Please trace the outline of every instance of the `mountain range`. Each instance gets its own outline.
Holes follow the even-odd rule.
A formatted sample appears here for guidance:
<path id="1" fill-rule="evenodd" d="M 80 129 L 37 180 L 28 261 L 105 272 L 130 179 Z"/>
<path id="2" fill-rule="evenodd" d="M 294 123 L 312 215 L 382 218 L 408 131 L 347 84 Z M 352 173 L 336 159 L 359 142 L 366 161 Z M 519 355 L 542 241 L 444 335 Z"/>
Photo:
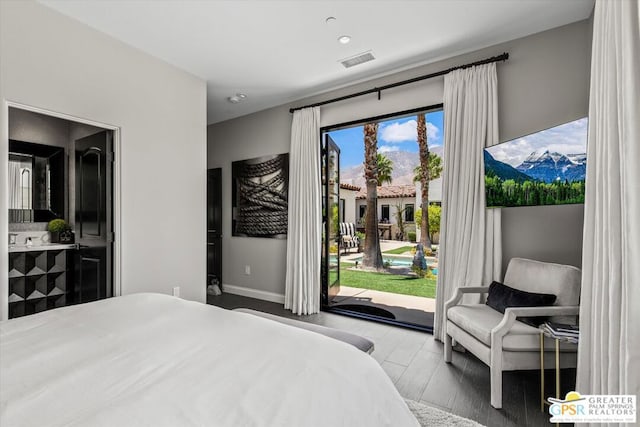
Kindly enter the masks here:
<path id="1" fill-rule="evenodd" d="M 413 185 L 414 168 L 420 164 L 419 154 L 405 151 L 391 151 L 391 152 L 382 153 L 393 162 L 392 181 L 392 185 Z M 363 164 L 341 169 L 340 182 L 347 183 L 364 188 L 366 185 L 363 174 Z M 443 154 L 443 146 L 430 147 L 430 151 L 442 158 Z"/>
<path id="2" fill-rule="evenodd" d="M 497 160 L 486 150 L 484 150 L 485 176 L 490 171 L 499 177 L 504 181 L 510 179 L 521 183 L 528 180 L 531 180 L 531 177 L 521 172 L 517 169 L 506 163 Z"/>
<path id="3" fill-rule="evenodd" d="M 584 153 L 566 155 L 546 150 L 540 153 L 536 152 L 531 153 L 516 169 L 521 172 L 535 179 L 549 183 L 557 180 L 573 182 L 585 180 L 586 174 L 586 154 Z"/>
<path id="4" fill-rule="evenodd" d="M 503 180 L 512 179 L 518 182 L 522 182 L 529 179 L 550 183 L 558 180 L 571 182 L 585 180 L 586 174 L 586 154 L 582 153 L 578 154 L 568 154 L 566 155 L 546 150 L 542 152 L 533 152 L 519 165 L 514 168 L 509 164 L 499 161 L 493 158 L 486 149 L 484 153 L 485 167 L 485 172 L 492 171 Z"/>

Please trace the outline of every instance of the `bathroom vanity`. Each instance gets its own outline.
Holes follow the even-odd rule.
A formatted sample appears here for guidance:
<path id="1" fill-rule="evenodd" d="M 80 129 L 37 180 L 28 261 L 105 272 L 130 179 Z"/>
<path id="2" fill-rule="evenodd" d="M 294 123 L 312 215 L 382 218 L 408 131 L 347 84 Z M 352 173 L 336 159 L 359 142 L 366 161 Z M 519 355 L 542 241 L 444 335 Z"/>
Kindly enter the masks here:
<path id="1" fill-rule="evenodd" d="M 75 244 L 58 244 L 47 243 L 40 245 L 9 245 L 9 319 L 71 304 L 74 299 L 72 282 L 73 270 L 73 261 L 77 247 Z"/>

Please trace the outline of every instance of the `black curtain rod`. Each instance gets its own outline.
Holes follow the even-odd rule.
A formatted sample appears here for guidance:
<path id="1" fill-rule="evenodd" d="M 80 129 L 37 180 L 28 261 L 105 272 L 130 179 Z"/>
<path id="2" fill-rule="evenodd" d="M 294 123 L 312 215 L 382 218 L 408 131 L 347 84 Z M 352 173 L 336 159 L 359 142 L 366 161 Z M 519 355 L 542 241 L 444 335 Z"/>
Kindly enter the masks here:
<path id="1" fill-rule="evenodd" d="M 382 86 L 343 96 L 316 103 L 294 108 L 290 108 L 290 113 L 306 108 L 320 106 L 353 98 L 373 93 L 378 93 L 378 99 L 380 99 L 380 93 L 385 90 L 408 84 L 444 75 L 452 71 L 460 69 L 464 69 L 479 65 L 508 60 L 509 58 L 509 54 L 505 52 L 503 54 L 478 61 L 440 71 L 398 82 L 389 84 Z"/>

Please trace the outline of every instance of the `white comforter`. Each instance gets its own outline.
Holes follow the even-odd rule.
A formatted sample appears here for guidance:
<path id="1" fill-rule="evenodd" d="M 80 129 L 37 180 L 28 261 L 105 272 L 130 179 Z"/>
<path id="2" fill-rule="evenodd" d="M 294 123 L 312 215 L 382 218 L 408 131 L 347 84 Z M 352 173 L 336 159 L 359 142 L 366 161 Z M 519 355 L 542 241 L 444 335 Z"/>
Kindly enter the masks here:
<path id="1" fill-rule="evenodd" d="M 24 426 L 270 426 L 417 426 L 417 422 L 385 373 L 374 359 L 352 346 L 314 333 L 253 316 L 159 294 L 137 294 L 44 312 L 0 323 L 0 423 L 1 427 Z"/>

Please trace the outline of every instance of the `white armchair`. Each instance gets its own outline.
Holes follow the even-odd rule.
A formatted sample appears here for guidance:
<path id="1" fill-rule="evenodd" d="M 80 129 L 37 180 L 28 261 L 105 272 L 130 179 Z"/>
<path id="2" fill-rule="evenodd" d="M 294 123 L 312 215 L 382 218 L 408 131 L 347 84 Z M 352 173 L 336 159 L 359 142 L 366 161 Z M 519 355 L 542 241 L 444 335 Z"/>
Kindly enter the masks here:
<path id="1" fill-rule="evenodd" d="M 460 304 L 464 294 L 475 293 L 488 293 L 489 287 L 459 287 L 453 297 L 445 303 L 446 328 L 444 357 L 446 363 L 451 363 L 452 355 L 452 338 L 490 367 L 491 389 L 491 405 L 498 409 L 502 407 L 502 371 L 540 369 L 540 338 L 538 329 L 522 322 L 517 317 L 550 316 L 552 321 L 567 323 L 574 323 L 579 310 L 581 270 L 572 266 L 548 263 L 519 258 L 514 258 L 509 262 L 503 284 L 527 292 L 553 294 L 557 296 L 554 306 L 534 307 L 518 307 L 506 308 L 504 315 L 485 304 Z M 576 346 L 560 346 L 560 358 L 562 367 L 576 367 Z M 554 359 L 550 340 L 545 347 L 545 365 L 550 366 Z"/>

